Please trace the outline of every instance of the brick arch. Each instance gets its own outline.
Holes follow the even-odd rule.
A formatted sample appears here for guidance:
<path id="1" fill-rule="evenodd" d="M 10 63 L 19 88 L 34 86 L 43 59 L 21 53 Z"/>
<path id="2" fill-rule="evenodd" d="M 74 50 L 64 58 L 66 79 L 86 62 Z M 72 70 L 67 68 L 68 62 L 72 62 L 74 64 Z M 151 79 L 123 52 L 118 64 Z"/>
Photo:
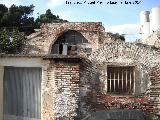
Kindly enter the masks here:
<path id="1" fill-rule="evenodd" d="M 91 43 L 93 49 L 94 47 L 95 51 L 98 47 L 99 33 L 99 32 L 101 28 L 102 27 L 100 23 L 59 23 L 55 24 L 43 24 L 41 27 L 41 31 L 43 35 L 43 41 L 47 41 L 45 43 L 45 53 L 50 54 L 51 49 L 53 44 L 61 34 L 62 34 L 66 31 L 70 30 L 74 30 L 80 33 L 87 39 L 89 43 Z"/>
<path id="2" fill-rule="evenodd" d="M 160 55 L 156 50 L 149 46 L 145 45 L 138 44 L 125 42 L 116 42 L 114 43 L 109 43 L 104 46 L 100 49 L 99 49 L 91 54 L 89 58 L 93 63 L 100 64 L 105 62 L 105 63 L 109 62 L 113 62 L 123 64 L 124 60 L 125 62 L 125 64 L 140 64 L 144 70 L 145 69 L 148 73 L 149 72 L 155 67 L 159 67 L 160 69 Z"/>

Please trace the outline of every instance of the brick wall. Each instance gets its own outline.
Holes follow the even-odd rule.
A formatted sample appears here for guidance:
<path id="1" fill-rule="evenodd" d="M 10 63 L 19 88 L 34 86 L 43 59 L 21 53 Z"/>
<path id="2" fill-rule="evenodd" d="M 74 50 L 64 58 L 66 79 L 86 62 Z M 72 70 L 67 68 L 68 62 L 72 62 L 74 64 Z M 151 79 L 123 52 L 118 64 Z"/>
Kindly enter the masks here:
<path id="1" fill-rule="evenodd" d="M 78 59 L 72 59 L 71 61 L 67 59 L 62 59 L 47 59 L 43 61 L 44 63 L 43 72 L 42 91 L 42 108 L 41 112 L 42 120 L 52 120 L 56 119 L 59 120 L 63 119 L 68 120 L 73 120 L 78 119 L 79 115 L 79 111 L 80 91 L 80 79 L 79 75 L 80 67 L 80 60 Z"/>
<path id="2" fill-rule="evenodd" d="M 116 40 L 111 34 L 105 32 L 105 30 L 101 22 L 68 22 L 66 23 L 54 23 L 42 24 L 40 31 L 29 36 L 28 35 L 28 39 L 26 43 L 23 47 L 22 54 L 50 54 L 53 43 L 57 40 L 58 37 L 68 30 L 74 30 L 82 34 L 88 41 L 91 45 L 92 49 L 92 51 L 96 51 L 97 49 L 101 47 L 107 43 L 115 42 L 120 40 Z"/>
<path id="3" fill-rule="evenodd" d="M 23 48 L 22 54 L 49 54 L 51 51 L 52 46 L 55 41 L 56 41 L 58 37 L 64 33 L 65 31 L 70 30 L 74 30 L 81 33 L 88 41 L 91 45 L 93 49 L 93 51 L 97 49 L 98 49 L 98 45 L 99 37 L 100 32 L 105 32 L 104 29 L 104 28 L 100 22 L 78 22 L 72 23 L 69 22 L 65 23 L 58 23 L 42 24 L 41 29 L 39 32 L 39 34 L 31 35 L 33 37 L 28 37 L 28 40 L 26 44 Z"/>
<path id="4" fill-rule="evenodd" d="M 160 68 L 158 67 L 154 67 L 156 68 L 153 68 L 150 74 L 151 85 L 149 91 L 150 89 L 150 94 L 149 94 L 152 101 L 153 101 L 154 105 L 158 107 L 160 110 Z M 160 115 L 160 112 L 159 113 Z"/>
<path id="5" fill-rule="evenodd" d="M 58 119 L 74 120 L 75 119 L 78 117 L 78 113 L 79 99 L 79 80 L 80 82 L 79 73 L 79 65 L 77 64 L 73 64 L 57 63 L 55 67 L 55 98 L 55 117 Z"/>
<path id="6" fill-rule="evenodd" d="M 93 99 L 91 98 L 90 98 L 89 94 L 94 90 L 97 89 L 93 87 L 99 87 L 97 86 L 96 86 L 95 77 L 96 69 L 93 65 L 92 67 L 92 63 L 89 61 L 85 59 L 83 59 L 80 67 L 80 100 L 79 113 L 80 119 L 81 119 L 85 117 L 91 112 L 90 110 L 91 104 L 89 103 L 90 99 Z"/>
<path id="7" fill-rule="evenodd" d="M 136 79 L 135 94 L 133 95 L 149 95 L 151 101 L 149 102 L 153 102 L 155 107 L 159 108 L 160 104 L 159 105 L 160 100 L 159 97 L 160 93 L 159 93 L 160 69 L 160 55 L 158 51 L 150 46 L 140 44 L 136 44 L 123 42 L 120 43 L 116 42 L 115 43 L 111 43 L 107 44 L 100 49 L 93 53 L 91 55 L 89 58 L 92 62 L 93 66 L 96 66 L 98 70 L 100 80 L 102 84 L 105 84 L 105 82 L 106 76 L 103 76 L 103 72 L 105 71 L 104 67 L 108 65 L 125 66 L 131 65 L 136 67 Z M 94 98 L 98 98 L 97 94 L 94 93 L 96 97 Z M 152 103 L 149 104 L 152 106 L 148 106 L 153 108 Z M 102 91 L 105 86 L 103 85 L 102 86 Z"/>
<path id="8" fill-rule="evenodd" d="M 54 108 L 55 109 L 54 105 L 55 87 L 54 76 L 55 71 L 54 62 L 52 62 L 49 60 L 43 60 L 43 70 L 42 68 L 43 72 L 42 77 L 43 77 L 41 85 L 41 119 L 44 120 L 55 120 L 55 112 Z"/>

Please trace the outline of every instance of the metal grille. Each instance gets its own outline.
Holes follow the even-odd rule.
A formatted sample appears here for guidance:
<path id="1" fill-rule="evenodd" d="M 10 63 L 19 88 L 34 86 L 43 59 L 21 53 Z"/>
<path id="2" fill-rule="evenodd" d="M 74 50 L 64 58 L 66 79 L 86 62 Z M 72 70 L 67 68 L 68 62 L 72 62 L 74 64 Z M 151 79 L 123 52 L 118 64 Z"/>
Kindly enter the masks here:
<path id="1" fill-rule="evenodd" d="M 4 120 L 40 120 L 41 96 L 41 80 L 42 76 L 41 75 L 42 72 L 41 68 L 33 68 L 15 67 L 5 67 L 4 72 L 4 115 Z"/>
<path id="2" fill-rule="evenodd" d="M 134 80 L 135 76 L 134 67 L 130 66 L 128 67 L 107 67 L 107 91 L 111 93 L 119 93 L 117 94 L 123 93 L 123 94 L 125 93 L 130 94 L 128 93 L 132 93 L 134 92 L 133 87 L 134 89 L 135 78 Z"/>

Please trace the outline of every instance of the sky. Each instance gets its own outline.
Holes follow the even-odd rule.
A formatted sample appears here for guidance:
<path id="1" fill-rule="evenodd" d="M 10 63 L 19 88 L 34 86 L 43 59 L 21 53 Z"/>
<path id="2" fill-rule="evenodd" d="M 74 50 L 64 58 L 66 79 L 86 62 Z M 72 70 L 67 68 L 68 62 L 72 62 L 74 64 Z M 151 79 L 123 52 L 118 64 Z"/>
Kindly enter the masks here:
<path id="1" fill-rule="evenodd" d="M 139 17 L 140 11 L 149 11 L 154 7 L 160 5 L 160 0 L 4 0 L 0 0 L 0 4 L 4 4 L 8 7 L 9 7 L 13 4 L 18 5 L 29 5 L 33 4 L 35 6 L 33 15 L 35 18 L 39 15 L 36 13 L 43 14 L 47 9 L 51 9 L 52 13 L 60 16 L 60 18 L 68 20 L 70 22 L 102 22 L 102 23 L 105 28 L 106 32 L 110 32 L 122 34 L 125 34 L 126 41 L 130 41 L 130 42 L 134 41 L 139 38 L 140 38 L 139 31 L 140 31 L 139 26 L 140 22 Z M 117 2 L 117 4 L 110 4 L 110 1 L 113 2 Z M 94 1 L 97 3 L 95 4 L 87 4 L 92 2 Z M 125 4 L 125 1 L 127 2 L 131 2 L 133 4 Z M 70 4 L 66 4 L 66 1 L 72 3 Z M 82 4 L 73 4 L 78 2 L 80 3 L 84 3 Z M 135 4 L 138 2 L 140 4 Z M 134 2 L 137 1 L 136 3 Z M 101 4 L 99 3 L 102 2 Z"/>

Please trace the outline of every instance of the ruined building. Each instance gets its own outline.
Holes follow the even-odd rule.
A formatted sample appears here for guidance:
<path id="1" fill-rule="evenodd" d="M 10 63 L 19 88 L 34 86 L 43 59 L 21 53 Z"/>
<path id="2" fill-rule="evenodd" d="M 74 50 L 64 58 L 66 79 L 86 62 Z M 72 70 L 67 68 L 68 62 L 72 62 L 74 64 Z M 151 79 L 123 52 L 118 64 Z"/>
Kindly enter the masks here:
<path id="1" fill-rule="evenodd" d="M 0 54 L 0 120 L 4 119 L 5 120 L 84 120 L 91 112 L 95 112 L 103 110 L 116 109 L 134 109 L 146 112 L 159 114 L 160 102 L 160 53 L 155 49 L 147 45 L 124 42 L 116 40 L 110 35 L 106 33 L 104 28 L 100 22 L 81 22 L 71 23 L 64 23 L 42 24 L 40 31 L 29 36 L 27 42 L 23 47 L 21 54 Z"/>

